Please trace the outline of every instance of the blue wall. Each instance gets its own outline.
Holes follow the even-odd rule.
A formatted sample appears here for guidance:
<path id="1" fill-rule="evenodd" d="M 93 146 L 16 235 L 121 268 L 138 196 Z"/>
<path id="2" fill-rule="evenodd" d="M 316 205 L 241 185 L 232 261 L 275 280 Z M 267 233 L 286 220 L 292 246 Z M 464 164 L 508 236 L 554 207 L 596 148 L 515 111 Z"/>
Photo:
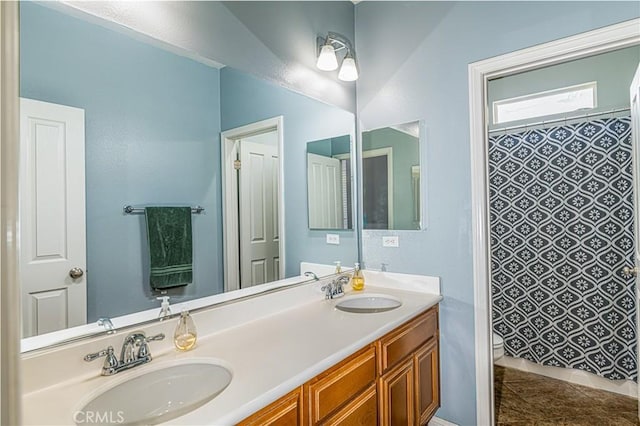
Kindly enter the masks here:
<path id="1" fill-rule="evenodd" d="M 365 263 L 374 267 L 384 260 L 390 270 L 440 276 L 444 298 L 441 308 L 441 374 L 442 408 L 436 413 L 439 417 L 463 425 L 476 425 L 475 361 L 472 259 L 468 76 L 468 63 L 637 17 L 640 13 L 639 2 L 514 2 L 361 2 L 356 7 L 356 36 L 361 76 L 357 84 L 358 117 L 366 128 L 377 128 L 424 118 L 426 125 L 426 149 L 421 150 L 421 164 L 427 166 L 428 228 L 424 231 L 388 232 L 400 236 L 398 248 L 382 248 L 380 241 L 381 232 L 364 231 L 363 236 L 363 254 Z"/>
<path id="2" fill-rule="evenodd" d="M 299 262 L 306 261 L 321 263 L 331 263 L 339 259 L 346 267 L 354 264 L 358 257 L 356 236 L 354 231 L 329 231 L 340 234 L 340 245 L 327 245 L 325 241 L 327 231 L 312 231 L 308 230 L 307 197 L 306 146 L 307 142 L 353 133 L 355 123 L 353 114 L 338 108 L 307 97 L 273 84 L 262 81 L 226 66 L 220 72 L 221 96 L 221 126 L 223 131 L 251 123 L 280 115 L 284 116 L 284 153 L 281 158 L 284 164 L 285 217 L 286 275 L 290 276 L 299 273 Z"/>
<path id="3" fill-rule="evenodd" d="M 114 316 L 159 306 L 159 302 L 153 299 L 148 284 L 146 239 L 143 215 L 122 215 L 123 205 L 203 205 L 207 213 L 193 218 L 194 254 L 194 283 L 171 293 L 178 294 L 176 301 L 205 296 L 222 291 L 222 266 L 219 132 L 220 128 L 219 71 L 134 40 L 126 36 L 29 2 L 22 2 L 21 7 L 21 96 L 85 109 L 86 118 L 86 161 L 88 320 L 92 321 L 101 316 Z"/>

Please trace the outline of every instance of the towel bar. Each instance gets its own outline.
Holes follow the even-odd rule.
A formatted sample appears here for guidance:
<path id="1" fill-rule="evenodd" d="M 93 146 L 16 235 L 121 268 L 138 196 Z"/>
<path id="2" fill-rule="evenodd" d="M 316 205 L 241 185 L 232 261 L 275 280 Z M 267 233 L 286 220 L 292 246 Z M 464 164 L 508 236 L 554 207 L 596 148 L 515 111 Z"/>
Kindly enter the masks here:
<path id="1" fill-rule="evenodd" d="M 123 207 L 123 212 L 126 214 L 140 214 L 144 213 L 145 209 L 143 208 L 135 208 L 131 205 L 127 205 Z M 191 212 L 194 214 L 201 214 L 201 213 L 206 210 L 202 207 L 200 206 L 196 206 L 191 208 Z"/>

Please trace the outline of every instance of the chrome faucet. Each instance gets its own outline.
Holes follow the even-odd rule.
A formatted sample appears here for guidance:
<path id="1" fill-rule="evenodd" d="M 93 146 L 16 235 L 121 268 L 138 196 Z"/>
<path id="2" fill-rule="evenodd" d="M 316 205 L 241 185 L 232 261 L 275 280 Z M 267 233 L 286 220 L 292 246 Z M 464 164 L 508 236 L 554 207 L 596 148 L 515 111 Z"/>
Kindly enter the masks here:
<path id="1" fill-rule="evenodd" d="M 336 297 L 339 297 L 344 294 L 344 290 L 343 286 L 349 282 L 350 278 L 348 274 L 344 274 L 339 276 L 335 279 L 321 288 L 321 290 L 325 292 L 325 299 L 332 299 Z"/>
<path id="2" fill-rule="evenodd" d="M 304 276 L 313 278 L 316 281 L 320 280 L 319 279 L 315 273 L 310 271 L 304 272 Z"/>
<path id="3" fill-rule="evenodd" d="M 129 334 L 124 340 L 121 350 L 121 353 L 119 361 L 116 357 L 112 346 L 96 353 L 89 354 L 84 357 L 85 361 L 89 362 L 101 357 L 106 357 L 102 368 L 102 376 L 109 376 L 117 373 L 151 361 L 152 358 L 148 346 L 148 342 L 152 341 L 163 340 L 166 336 L 162 333 L 148 337 L 141 331 L 137 331 Z"/>
<path id="4" fill-rule="evenodd" d="M 112 322 L 109 317 L 105 317 L 103 318 L 99 318 L 97 321 L 97 325 L 103 327 L 107 332 L 107 334 L 112 334 L 116 332 L 115 328 Z"/>

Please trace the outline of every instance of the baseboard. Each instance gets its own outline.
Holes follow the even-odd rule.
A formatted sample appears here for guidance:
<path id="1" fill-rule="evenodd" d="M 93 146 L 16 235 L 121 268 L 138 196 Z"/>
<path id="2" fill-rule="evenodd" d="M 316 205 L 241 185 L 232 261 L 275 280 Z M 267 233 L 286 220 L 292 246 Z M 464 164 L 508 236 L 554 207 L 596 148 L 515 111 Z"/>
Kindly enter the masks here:
<path id="1" fill-rule="evenodd" d="M 615 381 L 606 379 L 597 375 L 580 370 L 541 365 L 524 359 L 505 356 L 495 361 L 496 365 L 515 369 L 569 382 L 576 384 L 599 389 L 635 398 L 638 398 L 638 384 L 633 381 L 627 380 L 621 380 Z"/>
<path id="2" fill-rule="evenodd" d="M 437 417 L 433 417 L 429 422 L 428 425 L 431 426 L 459 426 L 456 424 L 448 421 Z"/>

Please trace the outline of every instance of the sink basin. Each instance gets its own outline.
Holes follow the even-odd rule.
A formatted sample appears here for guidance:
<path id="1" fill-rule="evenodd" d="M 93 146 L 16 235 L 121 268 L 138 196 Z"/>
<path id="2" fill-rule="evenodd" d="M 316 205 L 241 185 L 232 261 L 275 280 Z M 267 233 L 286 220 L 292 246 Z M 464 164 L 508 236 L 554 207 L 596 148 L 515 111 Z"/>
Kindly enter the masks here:
<path id="1" fill-rule="evenodd" d="M 232 375 L 228 369 L 220 365 L 204 361 L 195 361 L 188 363 L 176 364 L 139 375 L 117 385 L 101 393 L 85 404 L 74 416 L 77 425 L 88 424 L 152 425 L 165 422 L 185 414 L 205 404 L 221 393 L 231 383 Z"/>
<path id="2" fill-rule="evenodd" d="M 402 302 L 398 299 L 392 296 L 381 294 L 365 294 L 361 295 L 348 297 L 336 304 L 335 307 L 340 310 L 353 313 L 374 313 L 383 312 L 395 309 L 401 306 Z"/>

